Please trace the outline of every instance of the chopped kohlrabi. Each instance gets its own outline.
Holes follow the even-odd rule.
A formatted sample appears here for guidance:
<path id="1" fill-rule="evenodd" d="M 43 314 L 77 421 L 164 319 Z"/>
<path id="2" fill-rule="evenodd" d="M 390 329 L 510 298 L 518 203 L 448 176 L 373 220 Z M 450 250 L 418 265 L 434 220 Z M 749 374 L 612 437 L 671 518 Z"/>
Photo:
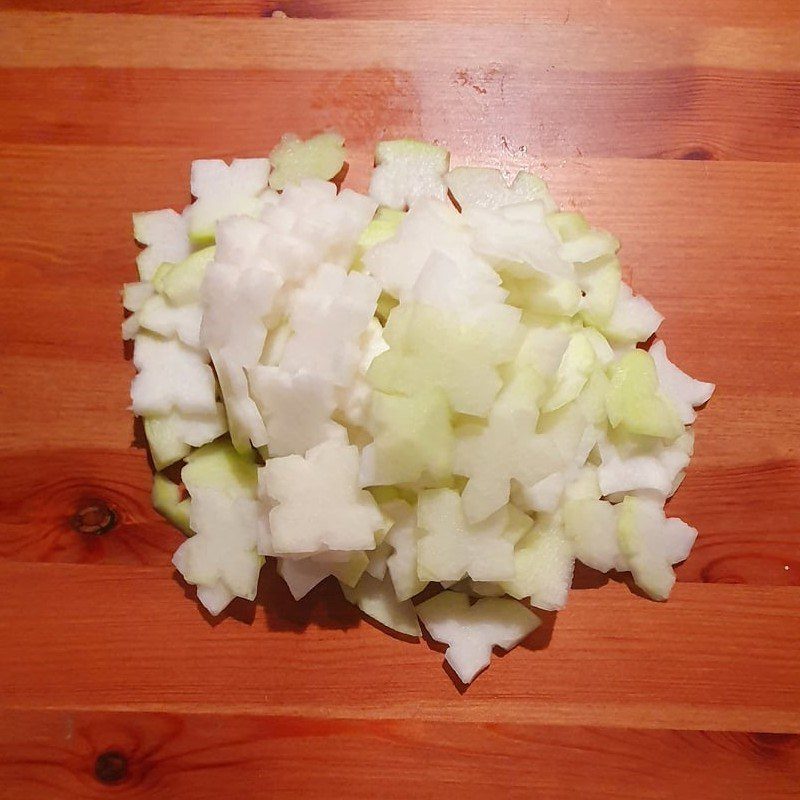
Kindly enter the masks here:
<path id="1" fill-rule="evenodd" d="M 695 409 L 707 402 L 715 386 L 690 378 L 669 360 L 663 341 L 646 346 L 663 317 L 623 281 L 618 240 L 575 211 L 560 210 L 541 178 L 523 170 L 509 183 L 499 170 L 467 166 L 451 169 L 445 148 L 408 139 L 379 143 L 368 195 L 334 184 L 346 174 L 343 136 L 331 131 L 304 141 L 287 134 L 266 158 L 194 161 L 190 174 L 194 202 L 180 213 L 168 209 L 134 214 L 139 279 L 123 287 L 123 338 L 134 340 L 133 412 L 141 417 L 154 466 L 153 506 L 187 536 L 172 561 L 210 614 L 220 614 L 235 597 L 254 600 L 265 557 L 277 559 L 277 577 L 298 600 L 325 582 L 383 627 L 418 639 L 421 623 L 432 638 L 447 645 L 446 661 L 465 684 L 489 664 L 493 647 L 512 649 L 540 624 L 528 605 L 553 612 L 567 604 L 576 559 L 595 570 L 627 572 L 652 599 L 666 600 L 676 579 L 672 566 L 687 557 L 698 532 L 663 509 L 686 473 L 694 446 Z M 160 471 L 182 463 L 180 485 Z"/>

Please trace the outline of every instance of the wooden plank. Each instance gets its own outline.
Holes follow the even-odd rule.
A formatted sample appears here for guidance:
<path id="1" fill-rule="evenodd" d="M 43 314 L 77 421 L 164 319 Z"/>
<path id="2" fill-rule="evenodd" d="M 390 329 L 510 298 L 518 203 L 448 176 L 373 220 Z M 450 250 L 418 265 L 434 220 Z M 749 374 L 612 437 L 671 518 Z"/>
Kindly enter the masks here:
<path id="1" fill-rule="evenodd" d="M 422 134 L 485 153 L 514 153 L 519 150 L 547 159 L 585 157 L 674 158 L 765 161 L 800 160 L 800 74 L 694 66 L 625 71 L 617 62 L 586 71 L 577 66 L 532 68 L 486 64 L 473 57 L 431 69 L 305 70 L 281 69 L 243 70 L 138 69 L 69 67 L 44 73 L 29 69 L 2 70 L 6 109 L 0 121 L 0 142 L 55 144 L 146 146 L 168 151 L 192 141 L 198 149 L 220 146 L 220 131 L 231 149 L 238 141 L 259 149 L 287 130 L 309 131 L 331 126 L 346 130 L 350 142 L 366 149 L 378 139 Z M 114 125 L 97 125 L 97 119 L 114 119 Z M 76 101 L 85 113 L 74 115 Z"/>
<path id="2" fill-rule="evenodd" d="M 146 794 L 147 798 L 218 800 L 223 774 L 225 798 L 253 797 L 255 786 L 268 786 L 270 798 L 325 797 L 353 800 L 381 798 L 440 798 L 444 792 L 456 792 L 460 798 L 480 800 L 488 795 L 549 800 L 572 800 L 576 797 L 693 800 L 729 800 L 734 797 L 768 800 L 796 797 L 800 755 L 796 737 L 784 734 L 552 727 L 521 724 L 408 720 L 358 720 L 174 714 L 102 713 L 68 710 L 60 711 L 7 712 L 0 732 L 0 783 L 4 800 L 28 800 L 32 797 L 84 798 L 104 795 L 111 784 L 124 795 Z"/>
<path id="3" fill-rule="evenodd" d="M 668 4 L 657 0 L 617 0 L 613 3 L 599 3 L 594 0 L 550 0 L 546 3 L 532 3 L 527 0 L 504 0 L 490 4 L 476 0 L 446 0 L 437 4 L 421 0 L 170 0 L 169 4 L 161 0 L 5 0 L 4 7 L 24 10 L 108 13 L 269 17 L 277 11 L 293 18 L 398 19 L 484 22 L 505 21 L 524 22 L 587 23 L 616 25 L 620 23 L 649 25 L 655 22 L 674 21 L 685 25 L 693 23 L 774 26 L 789 24 L 800 19 L 800 10 L 795 4 L 781 0 L 677 0 Z"/>
<path id="4" fill-rule="evenodd" d="M 46 13 L 5 11 L 0 26 L 0 67 L 50 68 L 88 66 L 109 68 L 248 69 L 368 70 L 377 68 L 429 70 L 457 64 L 511 64 L 522 70 L 551 68 L 590 71 L 624 65 L 632 70 L 668 69 L 686 66 L 795 73 L 800 67 L 800 32 L 791 26 L 774 28 L 714 27 L 705 25 L 629 27 L 621 22 L 612 34 L 595 26 L 546 23 L 481 25 L 420 21 L 411 26 L 401 20 L 366 21 L 336 20 L 182 18 L 133 15 Z"/>
<path id="5" fill-rule="evenodd" d="M 0 484 L 5 489 L 0 497 L 0 558 L 11 561 L 159 565 L 169 574 L 172 554 L 183 538 L 153 511 L 150 502 L 151 470 L 139 439 L 132 448 L 108 449 L 13 450 L 0 456 Z M 798 555 L 797 495 L 800 488 L 800 467 L 794 462 L 767 462 L 724 468 L 693 465 L 683 487 L 669 505 L 669 515 L 686 518 L 701 531 L 690 558 L 676 570 L 683 582 L 747 583 L 753 585 L 800 585 L 800 559 Z M 90 525 L 81 527 L 82 514 L 110 515 L 109 530 L 93 533 Z M 584 572 L 578 580 L 589 584 L 605 581 L 600 574 Z"/>
<path id="6" fill-rule="evenodd" d="M 429 720 L 799 733 L 800 725 L 800 588 L 679 584 L 667 605 L 635 598 L 624 585 L 613 583 L 599 589 L 575 591 L 567 609 L 547 620 L 537 633 L 460 694 L 442 668 L 442 658 L 423 644 L 400 641 L 359 620 L 328 584 L 300 603 L 294 603 L 281 583 L 265 572 L 261 605 L 237 605 L 213 626 L 183 594 L 182 586 L 160 568 L 0 563 L 4 602 L 0 608 L 0 704 L 12 708 L 171 711 L 358 718 L 401 718 Z"/>

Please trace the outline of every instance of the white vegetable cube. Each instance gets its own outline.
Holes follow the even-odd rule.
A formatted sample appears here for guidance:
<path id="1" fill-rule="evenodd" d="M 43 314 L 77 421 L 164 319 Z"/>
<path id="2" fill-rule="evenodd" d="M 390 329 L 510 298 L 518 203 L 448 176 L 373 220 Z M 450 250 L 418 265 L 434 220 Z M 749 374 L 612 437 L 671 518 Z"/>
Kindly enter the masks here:
<path id="1" fill-rule="evenodd" d="M 449 153 L 444 148 L 418 141 L 404 139 L 380 142 L 376 148 L 375 160 L 376 166 L 370 182 L 369 192 L 381 205 L 401 209 L 409 206 L 421 198 L 429 197 L 444 200 L 447 191 L 444 181 L 444 177 L 449 167 Z"/>
<path id="2" fill-rule="evenodd" d="M 174 339 L 165 339 L 158 336 L 142 333 L 135 338 L 133 362 L 139 372 L 132 381 L 131 394 L 134 413 L 141 416 L 167 414 L 173 411 L 189 414 L 207 414 L 212 415 L 216 413 L 216 386 L 213 373 L 208 364 L 208 356 L 201 351 L 193 349 Z"/>
<path id="3" fill-rule="evenodd" d="M 134 213 L 133 218 L 134 237 L 141 244 L 146 245 L 145 249 L 138 254 L 137 263 L 140 279 L 144 281 L 151 281 L 161 263 L 177 263 L 188 257 L 191 251 L 191 247 L 186 222 L 182 216 L 172 209 L 164 209 L 156 211 Z"/>
<path id="4" fill-rule="evenodd" d="M 372 496 L 358 486 L 359 457 L 357 448 L 338 441 L 328 441 L 309 450 L 304 457 L 293 455 L 268 460 L 262 471 L 265 490 L 276 504 L 269 513 L 272 542 L 276 554 L 310 554 L 330 551 L 372 550 L 376 546 L 375 535 L 385 528 L 384 520 Z"/>
<path id="5" fill-rule="evenodd" d="M 277 367 L 257 366 L 248 372 L 251 393 L 266 423 L 267 440 L 270 456 L 303 455 L 311 448 L 330 439 L 346 440 L 346 435 L 341 426 L 332 421 L 331 416 L 336 405 L 333 385 L 312 372 L 291 373 Z"/>
<path id="6" fill-rule="evenodd" d="M 510 187 L 507 183 L 500 170 L 480 167 L 456 167 L 449 172 L 446 177 L 447 186 L 462 210 L 474 206 L 491 209 L 497 209 L 505 206 L 532 201 L 540 201 L 549 212 L 555 210 L 556 206 L 549 193 L 545 182 L 540 178 L 524 171 L 519 171 Z"/>
<path id="7" fill-rule="evenodd" d="M 343 268 L 325 264 L 319 271 L 295 297 L 290 312 L 290 321 L 294 334 L 288 341 L 280 362 L 282 369 L 292 372 L 303 370 L 313 373 L 337 386 L 348 386 L 353 379 L 358 367 L 361 355 L 360 338 L 367 329 L 374 313 L 380 289 L 371 277 L 358 273 L 346 273 Z"/>
<path id="8" fill-rule="evenodd" d="M 490 663 L 492 648 L 496 646 L 508 651 L 525 639 L 541 623 L 535 614 L 514 600 L 490 597 L 482 599 L 470 606 L 468 595 L 446 591 L 417 606 L 417 614 L 432 638 L 449 646 L 444 657 L 462 682 L 468 684 Z"/>
<path id="9" fill-rule="evenodd" d="M 677 410 L 682 422 L 690 425 L 696 418 L 695 407 L 703 405 L 709 400 L 715 388 L 715 384 L 702 382 L 692 378 L 682 371 L 669 360 L 664 342 L 659 340 L 650 347 L 649 353 L 653 360 L 658 377 L 660 389 Z"/>
<path id="10" fill-rule="evenodd" d="M 197 199 L 187 210 L 187 218 L 191 240 L 205 243 L 213 241 L 217 222 L 223 218 L 239 214 L 254 215 L 262 208 L 257 196 L 267 187 L 270 169 L 269 159 L 234 159 L 230 165 L 221 160 L 194 160 L 191 169 L 191 193 Z"/>
<path id="11" fill-rule="evenodd" d="M 672 565 L 686 558 L 697 536 L 697 530 L 678 519 L 665 519 L 662 503 L 655 500 L 627 495 L 620 506 L 618 537 L 620 548 L 627 561 L 636 584 L 655 600 L 667 600 L 675 581 Z"/>
<path id="12" fill-rule="evenodd" d="M 214 489 L 204 488 L 193 492 L 190 514 L 190 525 L 196 534 L 182 543 L 174 555 L 173 562 L 187 582 L 208 589 L 218 587 L 223 590 L 222 599 L 229 593 L 228 600 L 236 595 L 251 600 L 255 598 L 259 572 L 264 560 L 256 551 L 260 506 L 256 500 L 242 497 L 233 497 L 226 492 Z M 223 609 L 209 601 L 206 606 L 212 614 L 217 614 Z M 205 596 L 198 594 L 202 603 Z"/>
<path id="13" fill-rule="evenodd" d="M 514 544 L 508 535 L 510 520 L 508 509 L 504 507 L 479 523 L 468 523 L 459 494 L 449 489 L 421 491 L 418 499 L 417 524 L 424 532 L 418 543 L 418 575 L 421 580 L 457 581 L 466 576 L 483 581 L 500 581 L 512 578 L 514 574 Z"/>

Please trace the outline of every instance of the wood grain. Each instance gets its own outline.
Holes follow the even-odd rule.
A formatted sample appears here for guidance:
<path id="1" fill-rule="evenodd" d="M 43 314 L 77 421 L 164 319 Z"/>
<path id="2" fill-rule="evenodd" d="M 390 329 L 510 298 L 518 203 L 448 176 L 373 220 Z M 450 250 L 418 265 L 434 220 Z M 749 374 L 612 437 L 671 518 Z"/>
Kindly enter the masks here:
<path id="1" fill-rule="evenodd" d="M 4 614 L 0 618 L 0 703 L 14 708 L 266 713 L 283 716 L 413 719 L 800 733 L 800 588 L 679 584 L 667 605 L 633 597 L 627 587 L 613 582 L 601 588 L 574 591 L 568 607 L 473 684 L 462 698 L 443 669 L 441 657 L 423 643 L 409 644 L 359 621 L 356 612 L 337 598 L 332 584 L 297 604 L 271 570 L 264 571 L 261 602 L 256 607 L 239 604 L 212 628 L 167 569 L 0 562 Z"/>
<path id="2" fill-rule="evenodd" d="M 672 21 L 685 25 L 693 23 L 747 26 L 779 26 L 796 22 L 800 17 L 800 10 L 795 4 L 781 0 L 721 0 L 703 2 L 681 0 L 665 3 L 660 0 L 616 0 L 612 3 L 593 0 L 551 0 L 545 3 L 532 3 L 527 0 L 505 0 L 501 3 L 486 3 L 481 0 L 444 0 L 435 4 L 424 0 L 170 0 L 169 4 L 156 0 L 5 0 L 4 7 L 24 10 L 171 15 L 269 17 L 277 10 L 292 18 L 328 19 L 337 18 L 361 20 L 377 19 L 434 20 L 480 23 L 502 20 L 530 23 L 552 22 L 565 25 L 585 22 L 610 25 L 609 36 L 619 25 L 651 25 L 657 22 Z"/>
<path id="3" fill-rule="evenodd" d="M 794 798 L 800 783 L 800 669 L 800 292 L 796 276 L 800 252 L 800 6 L 780 0 L 653 0 L 425 3 L 415 0 L 174 0 L 5 0 L 0 20 L 0 487 L 0 800 L 135 797 L 439 797 L 449 789 L 470 797 L 613 798 Z M 399 641 L 361 620 L 327 583 L 296 605 L 271 567 L 265 570 L 256 606 L 238 602 L 217 622 L 203 615 L 168 563 L 180 537 L 149 508 L 150 467 L 127 408 L 131 366 L 119 338 L 119 286 L 134 277 L 130 211 L 185 204 L 191 158 L 263 155 L 285 130 L 310 133 L 329 127 L 341 129 L 350 146 L 349 184 L 365 188 L 375 139 L 406 135 L 438 140 L 452 149 L 454 163 L 479 162 L 540 171 L 565 207 L 578 207 L 622 238 L 625 275 L 667 316 L 662 331 L 675 360 L 719 389 L 697 425 L 697 457 L 670 510 L 701 529 L 670 603 L 655 604 L 581 569 L 569 606 L 461 694 L 443 669 L 440 647 Z M 264 19 L 279 8 L 295 19 Z"/>
<path id="4" fill-rule="evenodd" d="M 728 733 L 693 731 L 630 731 L 602 728 L 391 720 L 378 721 L 161 713 L 146 714 L 61 711 L 13 712 L 7 718 L 16 735 L 10 737 L 0 729 L 0 781 L 3 800 L 29 800 L 32 785 L 44 796 L 99 798 L 107 796 L 110 788 L 94 779 L 96 765 L 107 763 L 110 753 L 121 756 L 124 774 L 114 789 L 117 796 L 159 798 L 193 797 L 197 800 L 219 800 L 218 775 L 225 774 L 225 798 L 253 797 L 262 787 L 271 798 L 346 797 L 358 800 L 381 798 L 439 798 L 448 791 L 468 800 L 478 800 L 504 786 L 503 797 L 554 800 L 629 798 L 637 800 L 662 800 L 666 796 L 691 796 L 696 790 L 709 800 L 789 798 L 796 787 L 792 777 L 800 766 L 800 748 L 795 737 L 760 733 Z"/>

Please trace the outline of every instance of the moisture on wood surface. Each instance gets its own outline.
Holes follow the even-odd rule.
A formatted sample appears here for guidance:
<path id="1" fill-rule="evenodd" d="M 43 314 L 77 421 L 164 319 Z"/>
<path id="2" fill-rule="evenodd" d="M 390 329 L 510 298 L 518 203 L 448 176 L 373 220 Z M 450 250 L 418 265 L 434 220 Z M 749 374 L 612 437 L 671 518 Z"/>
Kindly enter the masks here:
<path id="1" fill-rule="evenodd" d="M 172 3 L 9 0 L 0 12 L 0 370 L 0 799 L 121 797 L 192 797 L 439 797 L 449 789 L 464 797 L 611 798 L 796 798 L 800 775 L 800 288 L 800 8 L 775 0 L 594 3 L 586 0 L 478 2 L 181 0 Z M 696 458 L 669 509 L 701 532 L 669 603 L 656 605 L 582 569 L 568 607 L 461 693 L 442 668 L 441 648 L 395 640 L 362 621 L 327 584 L 296 606 L 272 569 L 266 569 L 256 607 L 238 602 L 215 624 L 202 614 L 169 563 L 180 537 L 149 507 L 151 468 L 129 411 L 130 354 L 119 339 L 119 286 L 135 277 L 130 212 L 186 204 L 191 158 L 263 155 L 286 130 L 305 134 L 338 128 L 350 143 L 349 185 L 365 188 L 374 141 L 408 134 L 448 145 L 454 162 L 533 168 L 548 180 L 557 199 L 620 237 L 626 278 L 667 317 L 661 331 L 676 362 L 719 389 L 697 424 Z"/>

